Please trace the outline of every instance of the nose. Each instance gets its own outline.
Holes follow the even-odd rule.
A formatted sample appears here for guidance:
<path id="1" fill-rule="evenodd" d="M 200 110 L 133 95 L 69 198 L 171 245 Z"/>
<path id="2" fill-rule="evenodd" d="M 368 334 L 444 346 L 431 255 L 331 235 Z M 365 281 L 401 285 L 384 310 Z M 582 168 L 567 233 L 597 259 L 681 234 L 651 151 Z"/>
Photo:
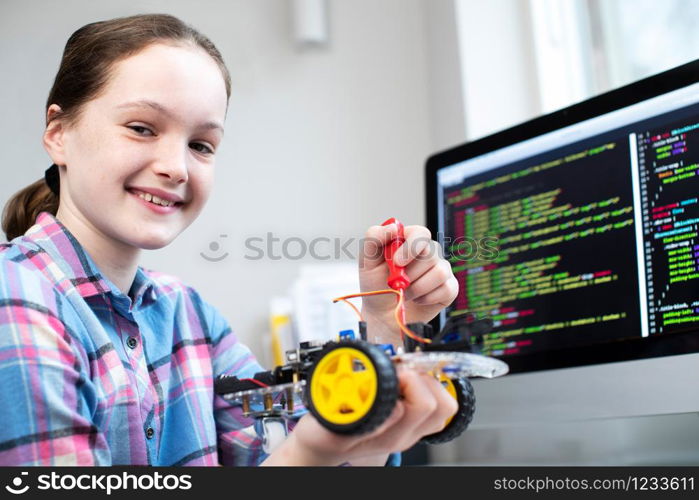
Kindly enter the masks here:
<path id="1" fill-rule="evenodd" d="M 172 184 L 177 184 L 186 183 L 188 179 L 188 145 L 182 146 L 181 143 L 173 141 L 163 141 L 158 152 L 158 157 L 154 164 L 154 169 L 157 175 L 168 178 Z"/>

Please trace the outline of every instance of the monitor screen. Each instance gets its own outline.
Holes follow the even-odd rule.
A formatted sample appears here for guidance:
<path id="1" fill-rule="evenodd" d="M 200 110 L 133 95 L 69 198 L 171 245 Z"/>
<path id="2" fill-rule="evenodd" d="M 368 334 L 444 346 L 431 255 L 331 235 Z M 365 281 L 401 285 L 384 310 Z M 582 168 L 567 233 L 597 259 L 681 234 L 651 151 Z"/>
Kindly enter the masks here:
<path id="1" fill-rule="evenodd" d="M 450 316 L 468 312 L 494 319 L 493 332 L 470 340 L 481 353 L 507 360 L 513 373 L 652 357 L 699 351 L 699 82 L 699 60 L 471 143 L 433 155 L 427 162 L 428 225 L 442 245 L 460 286 L 458 298 L 441 314 L 441 324 Z"/>

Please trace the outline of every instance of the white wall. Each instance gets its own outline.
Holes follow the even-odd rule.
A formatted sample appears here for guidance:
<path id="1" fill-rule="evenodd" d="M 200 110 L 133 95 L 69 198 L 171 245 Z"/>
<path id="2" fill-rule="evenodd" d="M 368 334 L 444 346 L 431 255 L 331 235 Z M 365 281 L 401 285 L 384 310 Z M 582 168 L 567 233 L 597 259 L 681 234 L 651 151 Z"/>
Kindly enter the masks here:
<path id="1" fill-rule="evenodd" d="M 429 105 L 431 121 L 432 144 L 435 149 L 440 151 L 464 142 L 466 138 L 466 111 L 464 99 L 464 86 L 461 51 L 459 43 L 460 38 L 457 19 L 457 8 L 455 0 L 427 0 L 423 5 L 426 28 L 426 40 Z"/>
<path id="2" fill-rule="evenodd" d="M 81 25 L 97 20 L 143 12 L 165 12 L 177 15 L 205 33 L 218 45 L 232 73 L 233 91 L 226 126 L 226 138 L 218 156 L 215 191 L 201 217 L 174 242 L 162 250 L 144 252 L 142 265 L 180 276 L 223 311 L 241 338 L 264 358 L 261 338 L 267 330 L 268 299 L 285 292 L 298 271 L 299 261 L 246 260 L 245 238 L 273 232 L 277 236 L 360 238 L 367 227 L 393 215 L 408 223 L 424 223 L 423 167 L 425 159 L 434 149 L 426 57 L 426 0 L 329 0 L 330 45 L 320 50 L 298 50 L 291 38 L 291 4 L 285 0 L 242 0 L 102 2 L 87 0 L 3 0 L 0 4 L 0 108 L 3 112 L 0 129 L 4 147 L 0 148 L 0 204 L 4 204 L 14 192 L 42 176 L 49 162 L 40 142 L 45 101 L 68 36 Z M 219 263 L 205 262 L 199 252 L 215 255 L 207 247 L 215 240 L 231 255 Z"/>

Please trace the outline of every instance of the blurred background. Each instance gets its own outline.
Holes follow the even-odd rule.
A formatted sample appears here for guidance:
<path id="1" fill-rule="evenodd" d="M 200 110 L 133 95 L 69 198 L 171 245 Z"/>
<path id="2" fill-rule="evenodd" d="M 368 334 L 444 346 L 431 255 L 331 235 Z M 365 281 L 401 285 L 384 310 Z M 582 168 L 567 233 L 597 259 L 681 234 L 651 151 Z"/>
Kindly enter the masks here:
<path id="1" fill-rule="evenodd" d="M 274 363 L 270 343 L 270 315 L 284 316 L 293 311 L 308 324 L 305 335 L 336 320 L 312 303 L 321 290 L 355 291 L 357 241 L 369 226 L 395 216 L 407 224 L 425 224 L 424 163 L 432 153 L 488 134 L 699 57 L 699 2 L 635 0 L 208 0 L 136 0 L 129 2 L 82 0 L 0 0 L 0 98 L 2 147 L 0 151 L 0 202 L 3 206 L 13 193 L 41 177 L 50 160 L 41 145 L 45 102 L 66 40 L 76 28 L 93 21 L 145 12 L 174 14 L 209 36 L 221 51 L 232 75 L 233 88 L 223 144 L 217 155 L 216 182 L 212 197 L 199 219 L 168 247 L 143 253 L 142 266 L 179 276 L 223 312 L 237 333 L 269 367 Z M 618 420 L 574 427 L 516 430 L 473 429 L 471 451 L 448 446 L 430 455 L 434 463 L 603 463 L 613 449 L 612 462 L 633 455 L 639 435 L 649 435 L 644 429 L 674 426 L 672 421 L 635 420 L 631 423 Z M 303 251 L 303 242 L 328 237 L 318 248 L 322 260 Z M 606 446 L 581 447 L 578 436 L 587 436 Z M 511 440 L 520 440 L 508 455 L 502 451 Z"/>

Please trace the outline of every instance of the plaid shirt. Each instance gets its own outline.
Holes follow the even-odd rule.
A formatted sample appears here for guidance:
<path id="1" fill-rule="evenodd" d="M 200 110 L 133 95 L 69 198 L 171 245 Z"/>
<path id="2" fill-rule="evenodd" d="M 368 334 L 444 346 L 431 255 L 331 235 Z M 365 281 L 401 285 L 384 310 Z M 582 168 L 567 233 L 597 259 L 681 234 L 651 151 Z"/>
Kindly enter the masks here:
<path id="1" fill-rule="evenodd" d="M 128 297 L 101 274 L 95 264 L 71 233 L 48 212 L 42 212 L 27 233 L 0 247 L 0 465 L 116 465 L 123 464 L 168 465 L 254 465 L 266 458 L 251 419 L 244 418 L 239 407 L 234 407 L 213 393 L 213 378 L 224 373 L 248 378 L 262 369 L 246 346 L 239 342 L 220 313 L 191 288 L 171 276 L 139 268 Z"/>

